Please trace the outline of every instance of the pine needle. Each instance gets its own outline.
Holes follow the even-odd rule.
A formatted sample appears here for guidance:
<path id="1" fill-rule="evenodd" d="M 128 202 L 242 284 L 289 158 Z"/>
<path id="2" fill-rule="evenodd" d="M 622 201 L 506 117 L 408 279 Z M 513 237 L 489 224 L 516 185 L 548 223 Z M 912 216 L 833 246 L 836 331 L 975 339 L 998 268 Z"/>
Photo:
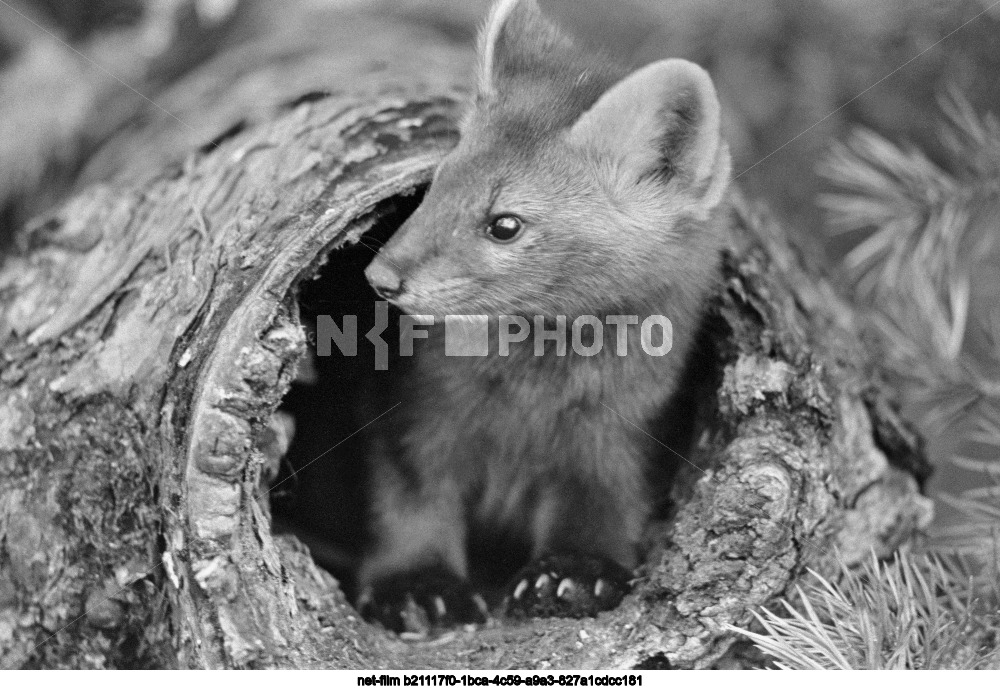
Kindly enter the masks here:
<path id="1" fill-rule="evenodd" d="M 761 631 L 729 628 L 752 640 L 761 651 L 773 658 L 778 669 L 887 669 L 1000 668 L 1000 652 L 993 639 L 1000 631 L 1000 614 L 996 599 L 984 600 L 977 597 L 965 564 L 928 555 L 897 554 L 891 562 L 881 563 L 874 555 L 857 569 L 843 568 L 836 583 L 813 572 L 805 588 L 797 587 L 798 605 L 782 600 L 782 614 L 766 609 L 752 614 Z"/>
<path id="2" fill-rule="evenodd" d="M 941 102 L 944 118 L 941 137 L 946 155 L 933 161 L 920 150 L 894 143 L 871 131 L 860 129 L 832 150 L 820 169 L 835 189 L 818 200 L 828 214 L 830 232 L 859 239 L 843 262 L 857 303 L 864 314 L 863 334 L 879 355 L 884 371 L 922 415 L 913 421 L 927 434 L 959 433 L 954 453 L 943 462 L 983 477 L 979 485 L 956 496 L 940 495 L 937 500 L 955 509 L 962 519 L 933 531 L 928 554 L 899 553 L 887 563 L 873 557 L 853 570 L 844 566 L 835 582 L 812 573 L 808 585 L 797 589 L 795 602 L 781 601 L 780 613 L 770 609 L 754 612 L 755 630 L 731 628 L 753 641 L 781 669 L 849 669 L 1000 668 L 1000 321 L 994 301 L 978 304 L 973 287 L 979 279 L 997 285 L 1000 239 L 1000 123 L 993 115 L 979 115 L 961 95 L 952 90 Z"/>

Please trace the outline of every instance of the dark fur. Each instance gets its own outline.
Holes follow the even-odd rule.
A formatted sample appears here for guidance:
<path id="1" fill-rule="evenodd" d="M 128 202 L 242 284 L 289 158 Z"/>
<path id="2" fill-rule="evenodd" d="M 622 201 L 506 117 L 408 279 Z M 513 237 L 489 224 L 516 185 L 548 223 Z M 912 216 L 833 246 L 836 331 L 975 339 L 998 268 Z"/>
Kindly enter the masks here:
<path id="1" fill-rule="evenodd" d="M 629 75 L 580 53 L 542 16 L 532 0 L 500 1 L 483 33 L 479 94 L 462 127 L 462 141 L 442 164 L 422 205 L 382 250 L 367 272 L 376 288 L 391 282 L 400 292 L 393 300 L 408 313 L 445 314 L 634 315 L 641 321 L 649 313 L 670 317 L 674 336 L 673 350 L 662 358 L 645 355 L 637 327 L 629 327 L 629 356 L 617 356 L 614 329 L 607 326 L 602 354 L 532 355 L 532 340 L 513 346 L 509 357 L 493 351 L 485 358 L 444 357 L 440 326 L 418 350 L 411 398 L 402 406 L 402 433 L 372 463 L 376 540 L 360 572 L 370 613 L 391 597 L 383 585 L 401 575 L 443 568 L 460 584 L 468 576 L 467 539 L 473 526 L 524 537 L 535 559 L 552 558 L 552 554 L 579 554 L 581 567 L 550 572 L 576 586 L 603 594 L 590 596 L 594 608 L 605 608 L 618 602 L 603 586 L 614 580 L 620 590 L 622 569 L 635 566 L 637 543 L 652 506 L 644 476 L 652 440 L 647 429 L 675 390 L 717 268 L 720 198 L 728 177 L 728 155 L 719 138 L 718 107 L 708 76 L 688 62 L 667 60 Z M 482 231 L 494 213 L 514 213 L 525 220 L 524 236 L 510 244 L 495 244 Z M 587 607 L 570 604 L 566 588 L 552 587 L 551 600 L 531 611 L 575 616 Z M 536 567 L 511 586 L 524 592 L 521 580 L 551 584 Z"/>

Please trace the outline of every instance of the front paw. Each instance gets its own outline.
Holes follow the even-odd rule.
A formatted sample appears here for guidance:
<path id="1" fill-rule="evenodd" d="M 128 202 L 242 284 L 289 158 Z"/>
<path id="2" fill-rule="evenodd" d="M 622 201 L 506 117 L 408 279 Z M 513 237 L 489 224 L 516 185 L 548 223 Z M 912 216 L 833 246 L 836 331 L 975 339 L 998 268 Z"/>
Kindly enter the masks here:
<path id="1" fill-rule="evenodd" d="M 630 588 L 631 573 L 613 560 L 599 556 L 569 553 L 544 556 L 523 568 L 512 580 L 506 602 L 507 614 L 516 617 L 565 617 L 578 618 L 590 616 L 616 607 Z"/>
<path id="2" fill-rule="evenodd" d="M 380 623 L 386 628 L 407 637 L 422 638 L 437 630 L 467 624 L 484 624 L 488 618 L 488 608 L 484 600 L 466 581 L 445 568 L 439 566 L 410 571 L 379 579 L 363 591 L 359 599 L 357 609 L 366 620 Z"/>

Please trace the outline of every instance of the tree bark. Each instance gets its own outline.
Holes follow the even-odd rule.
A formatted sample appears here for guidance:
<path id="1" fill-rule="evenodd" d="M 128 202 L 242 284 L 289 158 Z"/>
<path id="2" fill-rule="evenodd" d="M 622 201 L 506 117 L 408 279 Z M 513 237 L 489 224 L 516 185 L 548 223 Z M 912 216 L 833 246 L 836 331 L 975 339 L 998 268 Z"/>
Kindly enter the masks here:
<path id="1" fill-rule="evenodd" d="M 296 299 L 298 285 L 375 223 L 395 201 L 428 183 L 435 165 L 456 141 L 455 127 L 473 59 L 471 52 L 429 29 L 363 15 L 315 10 L 299 28 L 253 38 L 222 52 L 178 82 L 90 160 L 70 198 L 17 233 L 21 251 L 0 266 L 0 667 L 629 668 L 667 658 L 675 667 L 705 667 L 718 662 L 735 640 L 727 625 L 749 623 L 749 610 L 786 593 L 808 567 L 831 574 L 838 557 L 850 563 L 905 546 L 930 517 L 930 503 L 919 493 L 925 467 L 918 439 L 902 425 L 853 326 L 854 313 L 816 272 L 803 267 L 778 226 L 733 193 L 732 236 L 711 318 L 715 344 L 706 371 L 714 381 L 701 433 L 675 486 L 676 513 L 652 532 L 653 549 L 633 592 L 619 608 L 596 619 L 513 622 L 418 643 L 402 641 L 360 621 L 336 585 L 293 537 L 272 535 L 266 491 L 261 489 L 271 419 L 307 346 Z"/>

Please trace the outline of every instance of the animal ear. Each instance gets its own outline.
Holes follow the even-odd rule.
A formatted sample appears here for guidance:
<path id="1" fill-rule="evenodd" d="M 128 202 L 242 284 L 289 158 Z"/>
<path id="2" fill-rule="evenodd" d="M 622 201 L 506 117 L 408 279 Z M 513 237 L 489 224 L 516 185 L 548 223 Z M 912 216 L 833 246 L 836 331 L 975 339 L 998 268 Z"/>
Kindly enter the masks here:
<path id="1" fill-rule="evenodd" d="M 478 47 L 479 64 L 478 87 L 480 97 L 489 99 L 498 92 L 503 81 L 520 77 L 539 77 L 551 68 L 555 55 L 573 51 L 572 42 L 560 32 L 558 28 L 545 17 L 538 7 L 536 0 L 496 0 L 479 34 Z"/>
<path id="2" fill-rule="evenodd" d="M 639 69 L 610 88 L 569 129 L 569 142 L 614 163 L 618 170 L 633 182 L 645 178 L 659 178 L 670 184 L 679 184 L 692 195 L 697 206 L 706 211 L 718 204 L 725 190 L 730 172 L 728 149 L 721 137 L 721 110 L 712 80 L 704 69 L 686 60 L 670 59 L 656 62 Z"/>

